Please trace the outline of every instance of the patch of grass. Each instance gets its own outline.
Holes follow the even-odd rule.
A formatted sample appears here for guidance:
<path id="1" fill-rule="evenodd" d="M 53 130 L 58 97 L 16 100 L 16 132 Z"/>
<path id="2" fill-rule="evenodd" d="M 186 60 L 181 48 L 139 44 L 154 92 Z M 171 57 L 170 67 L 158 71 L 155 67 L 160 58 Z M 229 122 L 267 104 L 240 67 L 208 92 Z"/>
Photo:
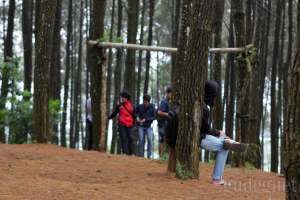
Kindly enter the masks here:
<path id="1" fill-rule="evenodd" d="M 164 164 L 168 163 L 169 158 L 169 154 L 167 153 L 165 153 L 161 156 L 160 157 L 158 161 L 160 164 Z"/>
<path id="2" fill-rule="evenodd" d="M 191 172 L 188 170 L 184 169 L 184 167 L 178 162 L 177 161 L 176 168 L 176 174 L 177 178 L 184 180 L 185 180 L 189 179 L 193 177 L 192 172 Z"/>
<path id="3" fill-rule="evenodd" d="M 246 162 L 245 164 L 245 168 L 248 170 L 256 170 L 255 166 L 249 162 Z"/>

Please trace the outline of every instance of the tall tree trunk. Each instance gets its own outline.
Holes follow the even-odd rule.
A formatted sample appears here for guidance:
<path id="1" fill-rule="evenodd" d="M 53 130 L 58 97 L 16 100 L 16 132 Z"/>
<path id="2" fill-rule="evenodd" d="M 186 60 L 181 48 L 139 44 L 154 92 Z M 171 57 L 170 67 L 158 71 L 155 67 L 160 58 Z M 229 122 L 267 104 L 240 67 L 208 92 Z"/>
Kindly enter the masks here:
<path id="1" fill-rule="evenodd" d="M 61 42 L 61 37 L 60 33 L 61 27 L 61 21 L 62 3 L 61 1 L 57 1 L 57 5 L 55 17 L 54 33 L 53 38 L 53 44 L 52 53 L 51 64 L 50 73 L 49 90 L 50 88 L 49 95 L 49 99 L 55 100 L 59 100 L 60 102 L 61 82 L 61 73 L 60 75 L 61 67 L 61 56 L 60 52 Z M 56 121 L 53 125 L 53 133 L 54 137 L 52 142 L 56 144 L 58 144 L 58 126 L 60 125 Z"/>
<path id="2" fill-rule="evenodd" d="M 149 18 L 148 41 L 148 45 L 150 46 L 152 45 L 153 35 L 153 22 L 155 6 L 155 0 L 150 0 L 149 11 Z M 146 56 L 146 67 L 145 78 L 144 91 L 144 95 L 148 93 L 149 82 L 150 72 L 151 53 L 150 51 L 149 51 L 147 51 Z"/>
<path id="3" fill-rule="evenodd" d="M 220 87 L 217 94 L 216 103 L 214 110 L 213 119 L 213 127 L 219 130 L 222 130 L 223 126 L 224 113 L 223 109 L 222 96 L 222 81 L 221 83 L 222 76 L 221 78 L 222 71 L 221 58 L 221 54 L 217 53 L 214 58 L 213 65 L 213 74 L 214 80 L 218 82 Z M 219 0 L 215 2 L 214 15 L 213 25 L 214 39 L 214 47 L 219 48 L 217 47 L 221 47 L 222 43 L 222 26 L 224 11 L 224 7 L 225 1 L 223 0 Z"/>
<path id="4" fill-rule="evenodd" d="M 235 104 L 236 84 L 236 70 L 234 60 L 234 55 L 232 54 L 228 54 L 227 57 L 227 68 L 229 68 L 229 92 L 228 99 L 226 102 L 226 126 L 225 131 L 227 136 L 228 136 L 233 139 L 234 121 Z M 230 14 L 230 25 L 229 29 L 228 46 L 230 47 L 234 47 L 234 40 L 233 23 L 232 14 Z M 231 154 L 229 154 L 228 162 L 230 163 L 231 161 Z"/>
<path id="5" fill-rule="evenodd" d="M 73 0 L 69 0 L 68 5 L 68 19 L 67 32 L 66 51 L 66 60 L 64 85 L 64 89 L 63 108 L 62 115 L 61 134 L 61 145 L 64 147 L 66 147 L 66 134 L 67 114 L 67 109 L 69 92 L 69 88 L 70 68 L 71 41 L 73 25 L 72 22 Z"/>
<path id="6" fill-rule="evenodd" d="M 114 99 L 113 106 L 114 108 L 117 104 L 119 99 L 119 95 L 121 91 L 121 83 L 122 75 L 121 77 L 122 71 L 122 51 L 121 49 L 117 49 L 116 58 L 116 64 L 114 74 Z M 111 146 L 110 153 L 114 154 L 116 151 L 116 146 L 118 138 L 118 133 L 117 135 L 118 129 L 117 121 L 115 118 L 113 121 L 113 133 L 111 142 Z M 122 26 L 122 22 L 123 16 L 122 17 L 123 9 L 122 0 L 118 0 L 118 15 L 117 32 L 117 36 L 118 38 L 121 37 Z"/>
<path id="7" fill-rule="evenodd" d="M 92 146 L 93 150 L 105 150 L 105 146 L 99 146 L 101 142 L 99 142 L 105 140 L 105 131 L 103 134 L 103 128 L 102 126 L 104 122 L 103 116 L 103 112 L 105 113 L 105 109 L 103 110 L 103 96 L 105 96 L 105 91 L 103 91 L 103 79 L 104 75 L 103 71 L 105 68 L 106 63 L 106 59 L 104 49 L 101 49 L 96 46 L 94 46 L 91 50 L 90 62 L 91 76 L 91 93 L 92 109 L 93 127 Z M 104 0 L 103 1 L 93 0 L 92 14 L 92 18 L 91 22 L 92 30 L 91 39 L 96 40 L 103 37 L 104 31 L 104 19 L 105 15 L 106 1 Z"/>
<path id="8" fill-rule="evenodd" d="M 15 10 L 16 6 L 15 4 L 15 0 L 10 0 L 9 3 L 8 19 L 6 36 L 4 42 L 4 61 L 7 62 L 13 57 L 13 48 L 12 50 L 13 44 L 13 34 L 14 26 Z M 8 69 L 4 69 L 2 72 L 2 76 L 0 100 L 0 110 L 1 110 L 5 109 L 6 101 L 7 96 L 9 91 L 9 73 Z M 0 142 L 6 143 L 5 142 L 5 128 L 1 126 L 0 131 Z"/>
<path id="9" fill-rule="evenodd" d="M 135 101 L 136 82 L 135 63 L 135 50 L 127 50 L 126 59 L 126 66 L 124 76 L 124 89 L 128 91 L 131 94 L 133 102 Z M 138 19 L 139 11 L 138 13 L 139 7 L 139 0 L 128 0 L 128 18 L 127 25 L 128 23 L 127 32 L 127 43 L 136 44 L 136 40 L 138 25 Z"/>
<path id="10" fill-rule="evenodd" d="M 278 54 L 280 37 L 281 21 L 281 17 L 283 6 L 282 7 L 283 0 L 279 0 L 277 1 L 276 10 L 276 20 L 275 24 L 274 41 L 274 48 L 272 62 L 271 86 L 271 171 L 273 172 L 277 172 L 278 170 L 278 155 L 279 157 L 278 150 L 278 128 L 277 103 L 276 98 L 277 100 L 276 90 L 277 76 L 278 58 Z"/>
<path id="11" fill-rule="evenodd" d="M 257 50 L 257 59 L 259 60 L 254 60 L 252 67 L 252 72 L 250 90 L 251 102 L 250 100 L 249 120 L 249 124 L 248 128 L 249 132 L 249 142 L 256 148 L 253 151 L 253 156 L 251 158 L 247 158 L 247 161 L 254 165 L 257 169 L 261 167 L 261 159 L 260 138 L 261 112 L 261 104 L 259 104 L 260 100 L 260 95 L 263 91 L 263 87 L 261 85 L 261 79 L 266 78 L 262 75 L 264 66 L 262 66 L 263 53 L 262 42 L 264 32 L 262 30 L 263 8 L 258 7 L 258 15 L 256 24 L 257 24 L 255 31 L 254 38 L 254 44 Z M 264 4 L 262 0 L 257 3 Z"/>
<path id="12" fill-rule="evenodd" d="M 24 90 L 31 91 L 32 75 L 32 38 L 33 28 L 32 30 L 33 22 L 33 2 L 32 0 L 22 1 L 22 27 L 23 37 L 24 57 Z"/>
<path id="13" fill-rule="evenodd" d="M 250 76 L 250 67 L 246 61 L 246 57 L 245 53 L 241 53 L 238 60 L 237 77 L 237 89 L 236 112 L 236 140 L 244 142 L 248 142 L 247 134 L 247 130 L 249 110 L 249 98 Z M 246 41 L 245 16 L 243 2 L 242 0 L 232 0 L 233 24 L 234 24 L 236 39 L 236 46 L 242 46 L 242 47 L 246 45 Z M 244 165 L 244 161 L 241 155 L 236 154 L 234 161 L 234 166 L 239 166 Z"/>
<path id="14" fill-rule="evenodd" d="M 77 68 L 75 76 L 75 83 L 74 102 L 74 120 L 75 124 L 74 135 L 74 146 L 75 148 L 79 146 L 79 135 L 80 129 L 79 125 L 80 125 L 81 114 L 80 110 L 81 106 L 81 82 L 82 62 L 82 41 L 83 35 L 82 31 L 83 21 L 83 0 L 81 0 L 80 3 L 80 7 L 79 26 L 79 34 L 78 53 L 78 61 Z"/>
<path id="15" fill-rule="evenodd" d="M 141 79 L 142 69 L 143 55 L 143 51 L 139 51 L 138 64 L 138 68 L 137 85 L 136 103 L 137 104 L 139 104 L 139 100 L 141 91 Z M 144 31 L 145 17 L 145 13 L 147 5 L 146 0 L 143 0 L 143 4 L 142 9 L 140 23 L 140 40 L 139 44 L 142 45 L 143 45 L 144 41 Z"/>
<path id="16" fill-rule="evenodd" d="M 111 99 L 112 93 L 112 77 L 113 67 L 112 69 L 113 53 L 111 47 L 109 50 L 108 62 L 107 69 L 107 81 L 106 98 L 106 102 L 107 102 L 106 106 L 106 110 L 109 111 L 111 108 L 112 102 L 111 104 L 112 97 Z M 112 4 L 111 21 L 110 28 L 109 41 L 112 42 L 113 40 L 114 23 L 115 19 L 115 6 L 116 2 L 117 1 L 113 0 Z M 105 144 L 107 144 L 108 133 L 108 129 L 109 121 L 107 120 L 105 131 L 105 137 L 106 139 Z M 105 114 L 106 116 L 106 113 Z"/>
<path id="17" fill-rule="evenodd" d="M 181 72 L 181 78 L 179 83 L 175 85 L 175 95 L 174 99 L 178 100 L 180 107 L 177 142 L 176 145 L 176 163 L 181 166 L 184 171 L 190 172 L 190 178 L 198 178 L 199 172 L 199 142 L 202 117 L 202 106 L 204 102 L 203 94 L 205 81 L 207 77 L 207 72 L 208 48 L 211 35 L 213 2 L 209 0 L 196 0 L 192 1 L 193 6 L 190 12 L 190 19 L 189 17 L 190 25 L 186 27 L 190 30 L 188 36 L 181 37 L 180 42 L 187 41 L 187 45 L 180 45 L 178 51 L 179 56 L 183 52 L 183 62 L 177 62 L 176 66 L 177 70 Z M 187 19 L 183 19 L 187 16 L 183 14 L 182 23 L 183 25 Z M 186 40 L 181 40 L 185 38 L 186 37 Z"/>
<path id="18" fill-rule="evenodd" d="M 299 75 L 300 67 L 300 1 L 298 1 L 298 4 L 297 15 L 298 13 L 297 22 L 298 27 L 297 32 L 297 42 L 296 46 L 297 50 L 293 66 L 290 69 L 289 78 L 289 82 L 288 89 L 289 87 L 288 97 L 287 120 L 287 124 L 285 132 L 285 147 L 284 145 L 285 153 L 285 157 L 284 167 L 286 182 L 286 199 L 291 200 L 296 200 L 300 199 L 300 194 L 299 190 L 300 186 L 300 150 L 300 97 L 300 73 Z"/>
<path id="19" fill-rule="evenodd" d="M 287 111 L 288 105 L 287 98 L 286 98 L 288 95 L 288 71 L 291 66 L 293 55 L 292 57 L 293 51 L 293 40 L 294 42 L 293 33 L 293 2 L 292 0 L 288 0 L 288 43 L 286 60 L 284 65 L 283 74 L 283 80 L 282 86 L 283 94 L 282 94 L 284 98 L 283 99 L 283 137 L 281 138 L 282 142 L 282 144 L 284 144 L 285 136 L 285 132 L 287 125 Z M 281 161 L 284 167 L 284 163 L 283 162 L 285 161 L 284 154 L 283 153 Z"/>
<path id="20" fill-rule="evenodd" d="M 49 115 L 48 104 L 49 100 L 48 93 L 48 89 L 50 69 L 50 65 L 52 46 L 55 17 L 57 1 L 55 0 L 41 0 L 40 9 L 40 14 L 38 15 L 42 17 L 38 19 L 37 25 L 38 29 L 36 31 L 37 36 L 36 39 L 36 51 L 35 55 L 36 55 L 34 74 L 34 95 L 33 116 L 34 124 L 33 129 L 34 137 L 39 143 L 43 143 L 47 142 L 48 134 L 47 136 L 49 125 Z"/>
<path id="21" fill-rule="evenodd" d="M 179 32 L 180 14 L 180 10 L 182 2 L 182 0 L 172 0 L 173 5 L 172 14 L 172 47 L 177 47 L 178 41 Z M 173 70 L 176 66 L 176 54 L 172 54 L 171 56 L 171 60 L 172 70 L 171 69 L 172 76 L 170 77 L 174 77 L 173 74 Z"/>

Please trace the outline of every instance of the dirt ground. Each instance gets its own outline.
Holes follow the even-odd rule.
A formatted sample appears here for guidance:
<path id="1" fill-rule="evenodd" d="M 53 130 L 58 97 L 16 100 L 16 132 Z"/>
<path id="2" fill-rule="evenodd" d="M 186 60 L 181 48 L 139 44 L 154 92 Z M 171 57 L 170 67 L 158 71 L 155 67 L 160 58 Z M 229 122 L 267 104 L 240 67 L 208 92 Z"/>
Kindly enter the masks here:
<path id="1" fill-rule="evenodd" d="M 27 199 L 57 200 L 64 199 L 85 199 L 89 200 L 100 199 L 136 200 L 147 199 L 159 199 L 163 200 L 170 199 L 179 199 L 212 200 L 216 199 L 233 200 L 255 199 L 260 200 L 271 200 L 284 199 L 284 179 L 274 174 L 261 172 L 257 170 L 237 169 L 227 168 L 225 171 L 225 179 L 231 182 L 231 187 L 215 186 L 210 183 L 210 176 L 213 166 L 206 164 L 200 164 L 200 175 L 199 180 L 194 180 L 184 181 L 171 177 L 166 174 L 166 165 L 153 160 L 148 160 L 140 158 L 123 156 L 114 156 L 97 152 L 86 152 L 71 150 L 51 145 L 8 145 L 0 144 L 0 200 Z"/>

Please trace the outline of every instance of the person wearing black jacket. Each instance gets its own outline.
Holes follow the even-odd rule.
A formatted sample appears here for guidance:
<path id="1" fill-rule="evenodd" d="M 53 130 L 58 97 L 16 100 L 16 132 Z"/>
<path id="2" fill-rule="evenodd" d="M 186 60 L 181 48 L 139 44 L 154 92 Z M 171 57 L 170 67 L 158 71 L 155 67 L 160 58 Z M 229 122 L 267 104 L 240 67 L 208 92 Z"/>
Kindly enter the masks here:
<path id="1" fill-rule="evenodd" d="M 204 100 L 205 104 L 203 108 L 202 121 L 200 141 L 200 146 L 204 149 L 218 153 L 217 155 L 212 177 L 213 179 L 212 183 L 215 185 L 223 185 L 226 183 L 222 178 L 229 150 L 240 152 L 245 151 L 247 147 L 247 144 L 243 144 L 230 139 L 223 131 L 217 130 L 211 128 L 210 110 L 214 105 L 214 101 L 218 91 L 219 87 L 218 83 L 214 81 L 206 81 L 205 86 L 205 93 Z M 175 155 L 175 149 L 177 136 L 178 120 L 177 116 L 180 111 L 179 105 L 177 105 L 173 111 L 169 112 L 169 122 L 167 128 L 166 134 L 166 138 L 167 142 L 170 147 L 170 156 L 174 161 Z M 173 162 L 171 159 L 169 162 Z"/>
<path id="2" fill-rule="evenodd" d="M 143 100 L 143 104 L 138 105 L 135 110 L 135 114 L 137 118 L 136 122 L 137 124 L 139 137 L 138 144 L 138 156 L 143 157 L 144 157 L 145 141 L 145 135 L 147 135 L 147 158 L 151 158 L 152 154 L 153 142 L 153 131 L 151 125 L 153 121 L 155 118 L 155 105 L 150 103 L 151 97 L 148 95 L 144 95 Z"/>

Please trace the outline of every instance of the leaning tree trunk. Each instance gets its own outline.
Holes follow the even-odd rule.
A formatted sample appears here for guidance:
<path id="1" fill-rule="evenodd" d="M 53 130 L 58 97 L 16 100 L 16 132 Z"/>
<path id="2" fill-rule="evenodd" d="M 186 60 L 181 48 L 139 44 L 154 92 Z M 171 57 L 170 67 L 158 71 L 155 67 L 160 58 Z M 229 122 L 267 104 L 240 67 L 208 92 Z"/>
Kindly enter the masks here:
<path id="1" fill-rule="evenodd" d="M 49 81 L 50 65 L 52 45 L 54 25 L 56 9 L 57 1 L 53 0 L 42 0 L 40 6 L 40 14 L 41 18 L 37 19 L 38 29 L 36 32 L 37 35 L 36 40 L 36 52 L 35 54 L 36 56 L 34 74 L 34 94 L 33 117 L 34 122 L 33 131 L 34 137 L 39 143 L 43 143 L 47 142 L 47 137 L 49 121 L 48 114 L 49 114 L 48 105 L 48 87 Z"/>
<path id="2" fill-rule="evenodd" d="M 220 86 L 220 88 L 218 91 L 213 116 L 213 127 L 219 130 L 223 130 L 223 123 L 224 115 L 222 99 L 222 87 L 221 76 L 222 72 L 221 57 L 221 53 L 216 53 L 214 58 L 213 65 L 213 76 L 215 81 L 217 81 Z M 223 0 L 219 0 L 215 2 L 213 26 L 214 30 L 214 47 L 218 48 L 221 47 L 222 43 L 222 26 L 224 11 L 224 7 L 225 1 Z"/>
<path id="3" fill-rule="evenodd" d="M 182 78 L 181 78 L 179 83 L 175 85 L 175 95 L 174 99 L 177 99 L 180 106 L 179 120 L 177 141 L 175 149 L 176 153 L 176 161 L 177 165 L 181 166 L 183 170 L 190 173 L 187 173 L 190 178 L 198 178 L 199 172 L 199 144 L 202 114 L 202 107 L 204 103 L 203 93 L 204 95 L 204 84 L 207 77 L 207 70 L 208 50 L 209 42 L 211 38 L 212 18 L 211 13 L 212 15 L 213 2 L 209 0 L 194 0 L 192 2 L 193 6 L 191 7 L 189 20 L 190 24 L 187 28 L 190 33 L 186 36 L 187 46 L 186 44 L 182 50 L 180 44 L 178 54 L 186 51 L 183 62 L 177 62 L 176 68 L 178 68 L 181 73 Z M 183 13 L 182 24 L 188 19 L 183 19 L 186 17 Z"/>
<path id="4" fill-rule="evenodd" d="M 4 61 L 9 63 L 9 59 L 12 58 L 13 54 L 13 34 L 14 26 L 15 10 L 16 6 L 15 4 L 15 0 L 10 0 L 9 3 L 8 19 L 6 36 L 4 42 Z M 2 72 L 1 90 L 0 99 L 0 110 L 6 109 L 5 108 L 6 100 L 9 90 L 9 71 L 5 68 Z M 0 142 L 6 143 L 5 142 L 5 128 L 1 126 L 0 131 Z"/>
<path id="5" fill-rule="evenodd" d="M 124 76 L 124 89 L 125 89 L 131 94 L 133 102 L 135 101 L 136 82 L 135 65 L 135 50 L 127 50 L 126 59 L 126 66 Z M 128 20 L 127 39 L 127 43 L 129 43 L 136 44 L 136 40 L 138 25 L 138 20 L 139 0 L 128 0 Z"/>
<path id="6" fill-rule="evenodd" d="M 150 46 L 152 45 L 153 33 L 153 22 L 154 14 L 155 4 L 155 0 L 150 0 L 149 11 L 149 22 L 148 39 L 148 45 Z M 149 81 L 150 75 L 150 68 L 151 56 L 151 52 L 149 51 L 147 51 L 146 56 L 146 67 L 145 78 L 144 91 L 144 95 L 147 94 L 148 94 Z"/>
<path id="7" fill-rule="evenodd" d="M 33 20 L 33 2 L 32 0 L 22 1 L 22 9 L 23 7 L 22 14 L 22 27 L 23 37 L 24 57 L 24 90 L 31 91 L 32 75 L 32 36 L 33 28 L 32 30 Z"/>
<path id="8" fill-rule="evenodd" d="M 99 48 L 95 44 L 91 50 L 90 60 L 91 78 L 91 90 L 92 112 L 93 123 L 92 150 L 105 150 L 105 146 L 101 141 L 105 140 L 105 131 L 103 134 L 103 124 L 105 125 L 106 123 L 103 118 L 103 113 L 105 114 L 105 107 L 103 108 L 103 96 L 105 96 L 105 91 L 103 91 L 103 79 L 104 75 L 103 70 L 105 69 L 106 61 L 104 49 Z M 92 32 L 91 39 L 96 40 L 103 37 L 104 31 L 104 22 L 106 2 L 105 0 L 101 1 L 93 0 L 92 15 L 91 25 L 92 27 Z"/>
<path id="9" fill-rule="evenodd" d="M 285 151 L 284 162 L 284 167 L 286 182 L 286 199 L 292 200 L 296 200 L 300 199 L 300 163 L 300 101 L 300 46 L 300 1 L 298 1 L 298 16 L 297 21 L 298 25 L 297 36 L 297 51 L 293 65 L 290 69 L 289 80 L 288 89 L 289 87 L 288 96 L 287 121 L 285 133 L 285 143 L 284 147 Z"/>

